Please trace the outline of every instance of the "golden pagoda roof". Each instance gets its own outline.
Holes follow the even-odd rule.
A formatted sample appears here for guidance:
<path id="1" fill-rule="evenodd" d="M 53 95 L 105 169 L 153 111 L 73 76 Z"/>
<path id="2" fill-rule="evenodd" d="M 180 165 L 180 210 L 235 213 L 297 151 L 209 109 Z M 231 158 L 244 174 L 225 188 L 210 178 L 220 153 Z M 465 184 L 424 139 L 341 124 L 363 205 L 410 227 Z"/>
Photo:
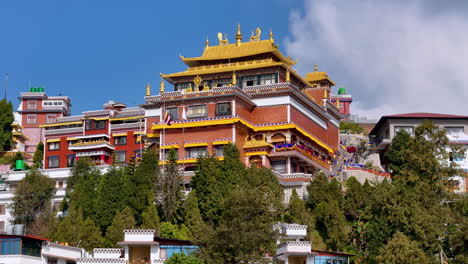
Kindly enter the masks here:
<path id="1" fill-rule="evenodd" d="M 163 74 L 161 75 L 164 79 L 168 78 L 197 75 L 219 73 L 224 72 L 244 70 L 260 68 L 275 66 L 283 65 L 285 63 L 275 61 L 271 58 L 269 59 L 256 60 L 241 62 L 235 62 L 231 63 L 217 64 L 202 66 L 197 66 L 188 68 L 188 70 L 181 72 L 169 74 Z"/>
<path id="2" fill-rule="evenodd" d="M 335 82 L 331 80 L 326 72 L 322 72 L 314 71 L 316 72 L 307 73 L 305 79 L 308 82 L 312 84 L 313 83 L 319 82 L 322 81 L 328 81 L 330 84 L 335 85 Z"/>
<path id="3" fill-rule="evenodd" d="M 275 55 L 278 59 L 288 65 L 293 65 L 296 63 L 290 58 L 285 56 L 279 51 L 278 47 L 270 40 L 257 40 L 259 41 L 241 42 L 238 46 L 237 43 L 214 46 L 209 46 L 205 47 L 203 54 L 199 57 L 188 58 L 182 57 L 182 59 L 187 65 L 191 67 L 200 65 L 202 61 L 221 60 L 231 59 L 251 56 L 261 54 L 267 53 L 271 53 Z"/>

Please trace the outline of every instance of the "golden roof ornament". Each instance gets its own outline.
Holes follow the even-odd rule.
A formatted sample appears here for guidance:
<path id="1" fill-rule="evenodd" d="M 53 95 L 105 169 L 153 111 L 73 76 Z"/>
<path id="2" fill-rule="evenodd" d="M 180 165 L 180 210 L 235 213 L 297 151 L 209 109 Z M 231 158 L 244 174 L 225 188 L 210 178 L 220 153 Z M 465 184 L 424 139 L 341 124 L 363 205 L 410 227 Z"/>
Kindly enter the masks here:
<path id="1" fill-rule="evenodd" d="M 207 35 L 205 43 L 205 47 L 208 48 L 209 46 L 209 40 Z"/>
<path id="2" fill-rule="evenodd" d="M 203 81 L 201 77 L 198 75 L 193 79 L 194 85 L 195 83 L 195 88 L 198 88 L 202 82 Z"/>
<path id="3" fill-rule="evenodd" d="M 236 46 L 240 46 L 242 38 L 243 38 L 241 33 L 240 24 L 238 24 L 237 27 L 236 39 Z"/>
<path id="4" fill-rule="evenodd" d="M 223 34 L 220 32 L 218 32 L 217 35 L 219 41 L 219 45 L 222 45 L 229 44 L 229 42 L 227 38 L 227 34 L 224 34 L 224 40 L 223 38 Z"/>
<path id="5" fill-rule="evenodd" d="M 234 71 L 232 75 L 232 79 L 231 83 L 232 85 L 236 85 L 237 84 L 237 80 L 235 72 Z"/>
<path id="6" fill-rule="evenodd" d="M 146 86 L 146 96 L 150 96 L 151 94 L 151 86 L 149 82 L 148 82 Z"/>
<path id="7" fill-rule="evenodd" d="M 316 63 L 314 66 L 314 72 L 318 72 L 318 66 Z"/>
<path id="8" fill-rule="evenodd" d="M 258 27 L 257 26 L 255 36 L 253 32 L 252 31 L 252 36 L 250 37 L 250 41 L 256 41 L 260 40 L 261 29 Z"/>
<path id="9" fill-rule="evenodd" d="M 165 92 L 165 86 L 164 79 L 162 77 L 162 73 L 160 73 L 161 78 L 160 85 L 160 94 Z"/>
<path id="10" fill-rule="evenodd" d="M 286 72 L 286 80 L 284 81 L 289 82 L 290 82 L 290 73 L 289 68 Z"/>
<path id="11" fill-rule="evenodd" d="M 271 43 L 274 43 L 274 41 L 272 29 L 270 29 L 269 35 L 269 39 Z"/>

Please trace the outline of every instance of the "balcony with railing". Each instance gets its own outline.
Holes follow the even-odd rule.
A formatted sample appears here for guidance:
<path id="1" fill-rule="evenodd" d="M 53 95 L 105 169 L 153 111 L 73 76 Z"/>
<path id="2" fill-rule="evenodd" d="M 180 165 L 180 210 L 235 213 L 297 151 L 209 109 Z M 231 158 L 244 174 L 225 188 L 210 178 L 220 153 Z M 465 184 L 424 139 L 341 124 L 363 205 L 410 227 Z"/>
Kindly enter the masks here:
<path id="1" fill-rule="evenodd" d="M 310 254 L 311 252 L 311 242 L 309 241 L 287 241 L 282 243 L 277 246 L 277 255 L 284 254 Z"/>
<path id="2" fill-rule="evenodd" d="M 55 129 L 45 130 L 44 135 L 45 133 L 45 136 L 55 135 L 62 134 L 83 133 L 83 127 L 74 127 L 72 128 L 67 128 Z"/>
<path id="3" fill-rule="evenodd" d="M 133 123 L 129 123 L 115 124 L 111 124 L 111 130 L 127 129 L 144 127 L 144 123 L 141 123 L 141 126 L 139 122 L 135 122 Z"/>
<path id="4" fill-rule="evenodd" d="M 301 155 L 300 156 L 304 157 L 325 168 L 329 170 L 330 166 L 329 162 L 316 152 L 305 145 L 294 142 L 295 143 L 278 144 L 274 145 L 274 153 L 269 155 L 272 156 L 277 156 L 282 155 L 279 153 L 285 153 L 283 154 L 288 155 L 290 153 L 298 153 Z"/>

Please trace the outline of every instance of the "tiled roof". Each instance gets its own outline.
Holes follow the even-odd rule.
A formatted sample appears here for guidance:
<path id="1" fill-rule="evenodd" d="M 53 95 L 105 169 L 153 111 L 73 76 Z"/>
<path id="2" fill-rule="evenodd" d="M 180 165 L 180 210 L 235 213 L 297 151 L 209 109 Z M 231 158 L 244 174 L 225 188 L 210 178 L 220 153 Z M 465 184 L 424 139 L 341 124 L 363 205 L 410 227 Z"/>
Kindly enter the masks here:
<path id="1" fill-rule="evenodd" d="M 415 113 L 409 113 L 394 115 L 383 116 L 383 117 L 390 118 L 468 118 L 468 116 L 454 115 L 446 114 L 430 113 L 422 112 L 419 112 Z"/>

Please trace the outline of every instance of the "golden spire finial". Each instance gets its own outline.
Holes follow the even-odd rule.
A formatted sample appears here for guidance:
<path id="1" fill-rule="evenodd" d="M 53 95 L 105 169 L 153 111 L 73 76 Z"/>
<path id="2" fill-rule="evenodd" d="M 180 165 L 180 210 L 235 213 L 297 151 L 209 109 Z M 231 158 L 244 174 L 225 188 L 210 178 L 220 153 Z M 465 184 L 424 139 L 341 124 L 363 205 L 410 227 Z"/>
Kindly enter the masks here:
<path id="1" fill-rule="evenodd" d="M 273 44 L 274 42 L 274 41 L 272 29 L 270 29 L 269 35 L 269 39 Z"/>
<path id="2" fill-rule="evenodd" d="M 240 24 L 238 24 L 237 27 L 236 39 L 236 46 L 240 46 L 242 38 L 243 38 L 241 32 Z"/>
<path id="3" fill-rule="evenodd" d="M 232 79 L 231 83 L 232 85 L 236 85 L 237 83 L 236 73 L 234 71 L 232 75 Z"/>
<path id="4" fill-rule="evenodd" d="M 316 63 L 314 66 L 314 71 L 317 72 L 318 72 L 318 66 Z"/>
<path id="5" fill-rule="evenodd" d="M 148 82 L 146 86 L 146 96 L 150 96 L 151 94 L 151 86 L 149 82 Z"/>
<path id="6" fill-rule="evenodd" d="M 286 82 L 290 82 L 290 73 L 289 69 L 287 69 L 286 74 L 285 80 Z"/>
<path id="7" fill-rule="evenodd" d="M 160 94 L 165 92 L 165 83 L 163 77 L 162 79 L 162 75 L 164 74 L 160 73 L 161 78 L 160 85 Z"/>
<path id="8" fill-rule="evenodd" d="M 205 46 L 206 48 L 209 47 L 209 41 L 208 36 L 206 37 Z"/>

